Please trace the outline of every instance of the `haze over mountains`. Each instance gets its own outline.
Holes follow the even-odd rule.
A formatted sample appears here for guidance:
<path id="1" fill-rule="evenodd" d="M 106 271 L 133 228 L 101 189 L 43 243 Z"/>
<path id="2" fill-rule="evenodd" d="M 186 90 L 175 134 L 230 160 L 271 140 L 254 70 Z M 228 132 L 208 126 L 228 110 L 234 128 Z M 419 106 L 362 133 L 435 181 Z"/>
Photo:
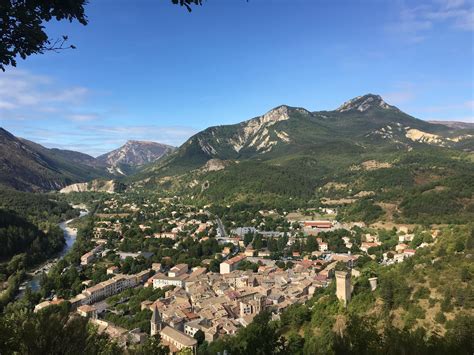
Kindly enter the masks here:
<path id="1" fill-rule="evenodd" d="M 54 148 L 49 149 L 28 140 L 16 137 L 0 127 L 0 184 L 24 191 L 42 191 L 57 190 L 77 182 L 85 182 L 100 178 L 110 179 L 131 172 L 138 166 L 155 161 L 165 155 L 170 153 L 174 148 L 163 144 L 152 142 L 130 141 L 120 148 L 96 158 L 79 152 Z"/>
<path id="2" fill-rule="evenodd" d="M 167 145 L 152 142 L 130 141 L 118 149 L 95 158 L 83 153 L 57 149 L 48 149 L 32 142 L 15 137 L 4 130 L 0 131 L 1 166 L 2 174 L 0 183 L 17 189 L 35 191 L 56 190 L 74 182 L 85 182 L 100 178 L 109 179 L 126 176 L 127 183 L 148 188 L 162 188 L 184 191 L 192 195 L 205 193 L 216 198 L 242 195 L 246 189 L 250 193 L 260 192 L 288 196 L 303 196 L 355 165 L 369 159 L 390 160 L 397 154 L 431 150 L 470 152 L 474 146 L 474 129 L 467 124 L 436 124 L 416 119 L 387 103 L 378 95 L 369 94 L 349 100 L 333 111 L 311 111 L 301 108 L 282 105 L 271 110 L 265 114 L 237 124 L 210 127 L 193 136 L 177 149 Z M 273 181 L 266 181 L 270 176 Z"/>

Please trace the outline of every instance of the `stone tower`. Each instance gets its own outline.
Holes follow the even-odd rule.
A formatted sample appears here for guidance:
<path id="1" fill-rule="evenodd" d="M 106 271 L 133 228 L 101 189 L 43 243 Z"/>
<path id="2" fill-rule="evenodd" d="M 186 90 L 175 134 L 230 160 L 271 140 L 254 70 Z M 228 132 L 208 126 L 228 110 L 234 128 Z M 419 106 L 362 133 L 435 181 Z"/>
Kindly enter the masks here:
<path id="1" fill-rule="evenodd" d="M 160 314 L 157 308 L 156 304 L 155 303 L 153 310 L 152 316 L 150 321 L 151 329 L 150 333 L 152 337 L 153 336 L 160 333 L 161 329 L 162 331 L 163 323 Z"/>
<path id="2" fill-rule="evenodd" d="M 342 271 L 337 271 L 335 272 L 336 280 L 336 295 L 338 299 L 343 301 L 345 306 L 347 306 L 347 303 L 350 301 L 351 297 L 351 282 L 350 275 L 348 272 Z"/>

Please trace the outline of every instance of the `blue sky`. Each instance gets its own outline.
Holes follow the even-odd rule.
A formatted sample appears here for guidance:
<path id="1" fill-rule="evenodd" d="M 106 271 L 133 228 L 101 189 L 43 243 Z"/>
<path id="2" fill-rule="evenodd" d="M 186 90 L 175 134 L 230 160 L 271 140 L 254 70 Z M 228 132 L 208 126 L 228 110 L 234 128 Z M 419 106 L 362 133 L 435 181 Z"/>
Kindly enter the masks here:
<path id="1" fill-rule="evenodd" d="M 86 9 L 89 20 L 87 27 L 74 23 L 49 23 L 46 28 L 52 37 L 67 34 L 77 50 L 33 56 L 0 74 L 0 125 L 15 134 L 47 146 L 78 150 L 95 156 L 120 146 L 128 139 L 154 140 L 178 146 L 194 133 L 211 125 L 235 123 L 259 115 L 280 104 L 299 106 L 312 110 L 334 109 L 350 98 L 371 92 L 382 95 L 387 102 L 418 118 L 428 119 L 474 121 L 474 35 L 473 0 L 396 1 L 370 0 L 323 1 L 311 0 L 208 0 L 191 13 L 167 0 L 91 0 Z"/>

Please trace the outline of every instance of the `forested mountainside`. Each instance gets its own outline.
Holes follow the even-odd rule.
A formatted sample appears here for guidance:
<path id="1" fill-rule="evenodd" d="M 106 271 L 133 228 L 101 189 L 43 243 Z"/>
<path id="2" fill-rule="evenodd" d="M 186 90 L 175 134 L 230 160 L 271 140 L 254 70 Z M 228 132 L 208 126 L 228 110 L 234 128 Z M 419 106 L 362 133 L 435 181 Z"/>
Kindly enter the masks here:
<path id="1" fill-rule="evenodd" d="M 70 151 L 64 151 L 57 149 L 48 149 L 38 144 L 22 139 L 16 137 L 0 127 L 0 184 L 6 186 L 25 191 L 43 191 L 56 190 L 75 182 L 83 181 L 87 181 L 95 178 L 107 176 L 107 172 L 104 170 L 89 164 L 94 158 L 84 154 Z"/>
<path id="2" fill-rule="evenodd" d="M 418 222 L 429 216 L 441 217 L 444 221 L 454 219 L 464 221 L 472 217 L 474 209 L 472 198 L 474 190 L 474 130 L 431 123 L 417 119 L 386 103 L 380 96 L 370 94 L 350 100 L 333 111 L 311 112 L 302 108 L 280 106 L 261 116 L 233 125 L 211 127 L 193 136 L 172 154 L 156 163 L 148 166 L 129 179 L 135 187 L 163 191 L 188 197 L 196 202 L 247 202 L 275 204 L 300 204 L 317 201 L 327 204 L 351 205 L 347 210 L 348 218 L 369 205 L 378 211 L 376 217 L 386 213 L 388 218 L 403 218 Z"/>
<path id="3" fill-rule="evenodd" d="M 28 140 L 16 137 L 0 127 L 0 184 L 5 186 L 24 191 L 44 191 L 58 190 L 74 183 L 87 182 L 96 179 L 118 178 L 136 171 L 138 167 L 157 160 L 173 151 L 173 147 L 154 142 L 136 141 L 128 141 L 124 146 L 96 158 L 86 154 L 74 151 L 54 148 L 49 149 Z"/>

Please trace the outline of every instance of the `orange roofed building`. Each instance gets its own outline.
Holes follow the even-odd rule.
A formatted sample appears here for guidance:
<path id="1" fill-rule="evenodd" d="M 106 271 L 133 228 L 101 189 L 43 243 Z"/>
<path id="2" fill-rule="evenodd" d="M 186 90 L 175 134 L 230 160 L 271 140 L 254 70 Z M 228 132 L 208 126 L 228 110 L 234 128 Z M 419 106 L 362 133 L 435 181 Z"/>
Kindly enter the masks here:
<path id="1" fill-rule="evenodd" d="M 328 229 L 333 227 L 333 223 L 330 221 L 305 221 L 304 223 L 304 227 L 309 228 L 315 228 Z"/>

